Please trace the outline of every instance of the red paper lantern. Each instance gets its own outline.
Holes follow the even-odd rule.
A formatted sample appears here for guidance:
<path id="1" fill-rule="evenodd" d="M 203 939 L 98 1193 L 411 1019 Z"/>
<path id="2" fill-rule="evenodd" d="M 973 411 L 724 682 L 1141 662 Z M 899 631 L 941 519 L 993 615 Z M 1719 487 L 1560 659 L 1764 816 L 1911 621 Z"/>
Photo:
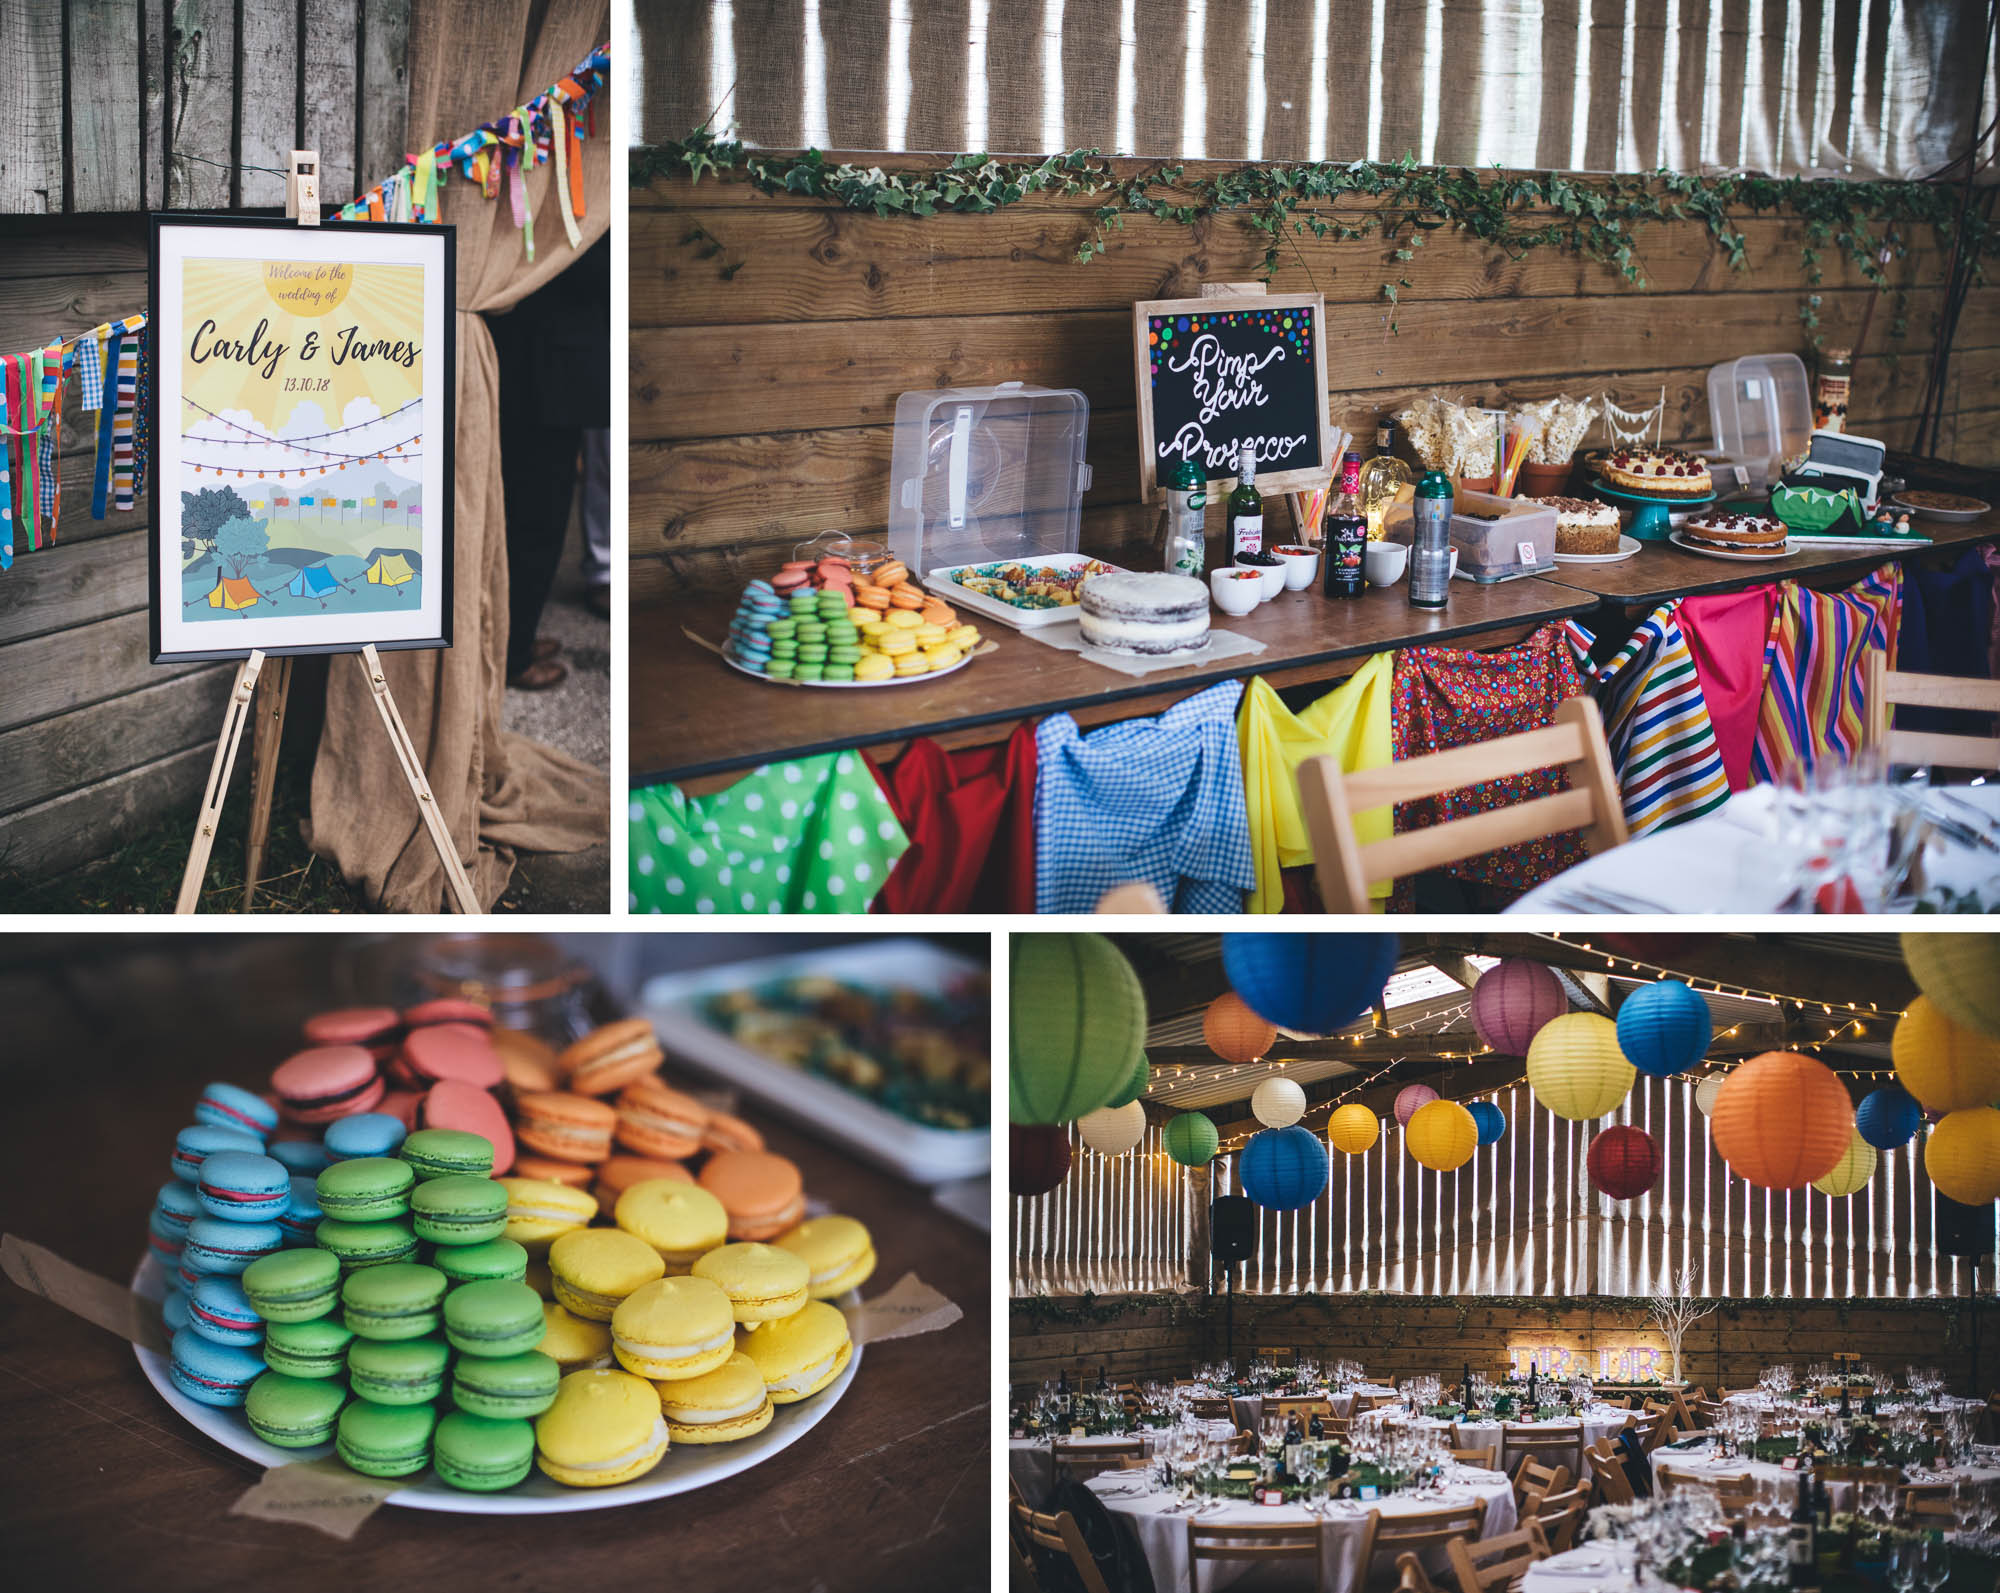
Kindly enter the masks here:
<path id="1" fill-rule="evenodd" d="M 1643 1130 L 1630 1126 L 1614 1126 L 1596 1135 L 1588 1148 L 1586 1166 L 1594 1187 L 1612 1199 L 1629 1200 L 1648 1191 L 1659 1177 L 1663 1164 L 1663 1157 L 1655 1141 Z"/>
<path id="2" fill-rule="evenodd" d="M 1754 1186 L 1771 1189 L 1799 1189 L 1828 1174 L 1841 1162 L 1854 1133 L 1855 1113 L 1848 1091 L 1837 1075 L 1814 1059 L 1797 1054 L 1773 1052 L 1754 1057 L 1729 1073 L 1718 1092 L 1710 1119 L 1712 1144 L 1733 1172 Z"/>
<path id="3" fill-rule="evenodd" d="M 1212 1052 L 1227 1062 L 1246 1064 L 1264 1056 L 1277 1039 L 1277 1028 L 1258 1015 L 1232 990 L 1216 998 L 1206 1009 L 1203 1020 L 1204 1041 Z"/>
<path id="4" fill-rule="evenodd" d="M 1032 1198 L 1049 1193 L 1062 1183 L 1071 1169 L 1072 1151 L 1067 1125 L 1010 1125 L 1010 1191 L 1015 1196 Z"/>

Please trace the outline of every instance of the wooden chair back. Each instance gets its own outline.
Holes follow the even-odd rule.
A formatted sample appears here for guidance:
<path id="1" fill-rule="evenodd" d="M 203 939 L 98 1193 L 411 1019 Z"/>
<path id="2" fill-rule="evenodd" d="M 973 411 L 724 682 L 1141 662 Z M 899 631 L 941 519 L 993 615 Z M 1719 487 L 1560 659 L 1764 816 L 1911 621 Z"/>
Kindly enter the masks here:
<path id="1" fill-rule="evenodd" d="M 1190 1415 L 1197 1420 L 1233 1420 L 1231 1402 L 1225 1397 L 1196 1397 L 1189 1402 Z"/>
<path id="2" fill-rule="evenodd" d="M 1254 1523 L 1239 1521 L 1220 1522 L 1188 1519 L 1190 1593 L 1200 1593 L 1202 1562 L 1213 1561 L 1240 1562 L 1253 1569 L 1281 1561 L 1311 1560 L 1313 1568 L 1312 1584 L 1316 1589 L 1322 1587 L 1321 1523 Z"/>
<path id="3" fill-rule="evenodd" d="M 1593 1486 L 1601 1503 L 1616 1504 L 1630 1504 L 1636 1501 L 1634 1491 L 1621 1461 L 1592 1448 L 1585 1451 L 1585 1460 L 1591 1474 Z"/>
<path id="4" fill-rule="evenodd" d="M 1533 1520 L 1514 1532 L 1479 1540 L 1452 1538 L 1446 1547 L 1460 1593 L 1483 1593 L 1493 1588 L 1507 1589 L 1533 1564 L 1548 1557 L 1550 1550 L 1540 1522 Z"/>
<path id="5" fill-rule="evenodd" d="M 1484 1529 L 1486 1507 L 1482 1502 L 1469 1505 L 1455 1505 L 1422 1512 L 1407 1512 L 1385 1517 L 1371 1511 L 1376 1518 L 1373 1530 L 1374 1549 L 1384 1552 L 1410 1552 L 1420 1555 L 1429 1550 L 1443 1547 L 1457 1538 L 1477 1539 Z"/>
<path id="6" fill-rule="evenodd" d="M 1592 855 L 1625 842 L 1628 836 L 1616 777 L 1596 704 L 1588 695 L 1569 698 L 1557 710 L 1549 726 L 1346 775 L 1329 755 L 1305 760 L 1299 770 L 1301 804 L 1314 850 L 1316 875 L 1327 912 L 1369 912 L 1368 887 L 1375 882 L 1398 879 L 1512 844 L 1575 830 Z M 1354 827 L 1358 814 L 1551 766 L 1566 771 L 1571 789 L 1363 844 Z"/>
<path id="7" fill-rule="evenodd" d="M 1262 1452 L 1262 1441 L 1258 1434 L 1248 1429 L 1238 1429 L 1234 1438 L 1231 1442 L 1231 1452 L 1240 1456 L 1255 1456 Z"/>
<path id="8" fill-rule="evenodd" d="M 1465 1465 L 1475 1466 L 1488 1471 L 1498 1469 L 1498 1446 L 1490 1444 L 1483 1446 L 1464 1446 L 1464 1438 L 1454 1423 L 1449 1432 L 1450 1453 L 1453 1459 Z"/>
<path id="9" fill-rule="evenodd" d="M 1558 1492 L 1566 1486 L 1571 1475 L 1568 1462 L 1575 1458 L 1583 1443 L 1581 1423 L 1531 1434 L 1507 1431 L 1504 1440 L 1506 1461 L 1515 1480 L 1517 1499 L 1528 1486 Z"/>
<path id="10" fill-rule="evenodd" d="M 1757 1501 L 1758 1491 L 1755 1476 L 1750 1473 L 1718 1475 L 1677 1471 L 1669 1464 L 1663 1463 L 1655 1467 L 1654 1476 L 1663 1496 L 1688 1487 L 1706 1489 L 1714 1493 L 1725 1517 L 1732 1522 L 1747 1517 Z"/>
<path id="11" fill-rule="evenodd" d="M 1580 1485 L 1558 1493 L 1531 1493 L 1521 1512 L 1523 1520 L 1538 1520 L 1553 1552 L 1563 1552 L 1574 1546 L 1576 1535 L 1587 1513 L 1589 1484 Z"/>
<path id="12" fill-rule="evenodd" d="M 1353 1413 L 1363 1414 L 1387 1407 L 1398 1406 L 1401 1402 L 1400 1396 L 1392 1393 L 1367 1393 L 1357 1392 L 1354 1397 Z"/>
<path id="13" fill-rule="evenodd" d="M 1110 1593 L 1106 1583 L 1070 1512 L 1040 1513 L 1023 1504 L 1017 1504 L 1014 1509 L 1020 1518 L 1024 1536 L 1034 1548 L 1069 1559 L 1086 1593 Z"/>
<path id="14" fill-rule="evenodd" d="M 2000 768 L 2000 735 L 1961 734 L 1895 729 L 1890 724 L 1892 706 L 1900 704 L 2000 714 L 2000 682 L 1967 678 L 1913 674 L 1889 670 L 1882 653 L 1868 655 L 1866 683 L 1867 744 L 1882 749 L 1889 762 L 1908 765 L 1930 765 L 1986 771 Z"/>
<path id="15" fill-rule="evenodd" d="M 1103 1471 L 1121 1468 L 1128 1459 L 1144 1460 L 1143 1441 L 1136 1439 L 1111 1442 L 1096 1441 L 1086 1444 L 1056 1438 L 1052 1444 L 1052 1459 L 1057 1477 L 1066 1475 L 1078 1481 L 1085 1481 Z"/>
<path id="16" fill-rule="evenodd" d="M 1395 1562 L 1398 1578 L 1396 1593 L 1440 1593 L 1424 1568 L 1418 1556 L 1410 1552 L 1404 1552 L 1397 1555 Z"/>
<path id="17" fill-rule="evenodd" d="M 1303 1426 L 1307 1424 L 1316 1413 L 1324 1425 L 1333 1415 L 1331 1403 L 1324 1398 L 1284 1398 L 1266 1402 L 1265 1408 L 1268 1413 L 1283 1419 L 1296 1415 Z"/>
<path id="18" fill-rule="evenodd" d="M 1632 1396 L 1628 1394 L 1615 1397 L 1606 1397 L 1600 1396 L 1599 1403 L 1608 1407 L 1626 1410 L 1632 1409 Z"/>

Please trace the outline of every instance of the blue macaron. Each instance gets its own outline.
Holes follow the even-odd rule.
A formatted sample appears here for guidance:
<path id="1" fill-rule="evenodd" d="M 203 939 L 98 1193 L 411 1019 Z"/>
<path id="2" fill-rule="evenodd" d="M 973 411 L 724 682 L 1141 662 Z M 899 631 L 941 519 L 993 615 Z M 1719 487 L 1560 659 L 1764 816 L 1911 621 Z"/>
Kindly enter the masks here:
<path id="1" fill-rule="evenodd" d="M 169 1335 L 175 1334 L 189 1326 L 191 1312 L 188 1294 L 176 1288 L 167 1292 L 162 1303 L 162 1318 Z"/>
<path id="2" fill-rule="evenodd" d="M 224 1081 L 209 1084 L 196 1103 L 194 1114 L 198 1123 L 239 1130 L 255 1135 L 261 1141 L 267 1141 L 279 1124 L 279 1115 L 275 1107 L 249 1091 Z"/>
<path id="3" fill-rule="evenodd" d="M 148 1227 L 149 1252 L 165 1267 L 171 1268 L 177 1265 L 185 1241 L 185 1227 L 177 1229 L 156 1209 L 149 1218 Z"/>
<path id="4" fill-rule="evenodd" d="M 181 1256 L 183 1279 L 196 1279 L 208 1275 L 239 1276 L 251 1262 L 282 1247 L 284 1232 L 276 1222 L 244 1222 L 205 1216 L 191 1222 Z"/>
<path id="5" fill-rule="evenodd" d="M 290 1180 L 290 1198 L 286 1209 L 277 1219 L 284 1234 L 286 1248 L 311 1247 L 316 1243 L 316 1229 L 324 1215 L 318 1203 L 315 1177 L 299 1175 Z"/>
<path id="6" fill-rule="evenodd" d="M 170 1379 L 183 1394 L 204 1404 L 223 1407 L 241 1407 L 253 1382 L 267 1370 L 263 1358 L 253 1350 L 217 1343 L 186 1328 L 174 1334 L 171 1347 Z"/>
<path id="7" fill-rule="evenodd" d="M 258 1223 L 273 1221 L 289 1206 L 291 1175 L 282 1163 L 266 1155 L 231 1151 L 210 1154 L 203 1162 L 197 1186 L 198 1200 L 210 1215 L 235 1222 Z"/>
<path id="8" fill-rule="evenodd" d="M 405 1123 L 392 1115 L 380 1113 L 362 1113 L 339 1119 L 328 1125 L 324 1137 L 325 1150 L 334 1161 L 368 1157 L 393 1157 L 408 1133 Z"/>
<path id="9" fill-rule="evenodd" d="M 331 1164 L 332 1156 L 321 1141 L 289 1140 L 274 1143 L 269 1148 L 267 1154 L 284 1164 L 295 1177 L 301 1175 L 312 1178 Z"/>
<path id="10" fill-rule="evenodd" d="M 185 1128 L 178 1134 L 171 1162 L 172 1176 L 192 1186 L 198 1184 L 201 1166 L 209 1155 L 226 1152 L 263 1153 L 264 1143 L 258 1136 L 239 1129 L 222 1128 L 204 1123 Z"/>
<path id="11" fill-rule="evenodd" d="M 236 1277 L 212 1275 L 203 1278 L 189 1297 L 189 1329 L 214 1343 L 249 1348 L 260 1343 L 264 1335 L 264 1321 L 252 1306 Z"/>
<path id="12" fill-rule="evenodd" d="M 188 1224 L 202 1213 L 195 1189 L 187 1183 L 174 1179 L 161 1186 L 156 1197 L 154 1213 L 159 1220 L 163 1231 L 170 1233 L 178 1240 L 184 1239 Z"/>

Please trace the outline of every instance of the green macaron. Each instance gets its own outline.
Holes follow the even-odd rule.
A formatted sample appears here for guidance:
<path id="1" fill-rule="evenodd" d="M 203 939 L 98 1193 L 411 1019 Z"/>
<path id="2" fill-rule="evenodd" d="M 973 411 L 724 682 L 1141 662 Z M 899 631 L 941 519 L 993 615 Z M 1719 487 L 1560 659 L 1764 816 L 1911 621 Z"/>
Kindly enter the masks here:
<path id="1" fill-rule="evenodd" d="M 476 1244 L 437 1246 L 429 1261 L 453 1283 L 488 1281 L 524 1281 L 529 1257 L 525 1247 L 513 1240 L 499 1238 Z"/>
<path id="2" fill-rule="evenodd" d="M 346 1369 L 346 1354 L 355 1336 L 338 1318 L 329 1316 L 307 1321 L 269 1323 L 262 1354 L 271 1370 L 293 1378 L 332 1379 L 341 1377 Z"/>
<path id="3" fill-rule="evenodd" d="M 423 1470 L 428 1465 L 437 1414 L 429 1404 L 390 1406 L 356 1398 L 343 1409 L 338 1420 L 336 1445 L 339 1458 L 357 1473 L 380 1478 L 404 1477 Z"/>
<path id="4" fill-rule="evenodd" d="M 436 1336 L 388 1342 L 356 1338 L 349 1350 L 346 1363 L 353 1392 L 358 1397 L 386 1406 L 431 1403 L 441 1394 L 449 1356 L 446 1344 Z"/>
<path id="5" fill-rule="evenodd" d="M 434 1333 L 439 1324 L 438 1308 L 448 1286 L 444 1274 L 433 1267 L 403 1261 L 352 1271 L 341 1287 L 344 1323 L 361 1338 L 383 1341 L 411 1339 Z"/>
<path id="6" fill-rule="evenodd" d="M 526 1419 L 540 1415 L 554 1402 L 561 1376 L 559 1364 L 541 1351 L 532 1351 L 498 1358 L 463 1354 L 454 1364 L 452 1374 L 452 1397 L 459 1409 L 484 1417 Z"/>
<path id="7" fill-rule="evenodd" d="M 415 1254 L 417 1241 L 411 1225 L 405 1220 L 362 1222 L 328 1219 L 316 1226 L 315 1237 L 318 1247 L 335 1255 L 344 1274 L 375 1266 L 407 1261 Z"/>
<path id="8" fill-rule="evenodd" d="M 393 1157 L 358 1157 L 334 1163 L 318 1175 L 315 1184 L 316 1198 L 324 1217 L 349 1222 L 373 1222 L 403 1217 L 410 1211 L 410 1193 L 416 1177 L 410 1164 Z"/>
<path id="9" fill-rule="evenodd" d="M 337 1258 L 329 1252 L 321 1249 L 288 1249 L 265 1256 L 251 1263 L 241 1276 L 240 1284 L 253 1309 L 267 1323 L 301 1322 L 322 1317 L 333 1309 L 341 1271 Z"/>
<path id="10" fill-rule="evenodd" d="M 332 1437 L 340 1411 L 347 1402 L 347 1390 L 337 1381 L 294 1377 L 268 1370 L 251 1385 L 245 1401 L 245 1413 L 252 1432 L 264 1441 L 283 1448 L 304 1448 L 324 1443 Z"/>
<path id="11" fill-rule="evenodd" d="M 536 1441 L 532 1425 L 524 1420 L 497 1420 L 462 1412 L 447 1414 L 436 1427 L 433 1463 L 438 1479 L 459 1490 L 483 1492 L 508 1488 L 525 1479 L 532 1465 Z"/>
<path id="12" fill-rule="evenodd" d="M 467 1354 L 488 1357 L 516 1356 L 539 1346 L 545 1326 L 541 1298 L 524 1282 L 477 1282 L 456 1287 L 444 1300 L 445 1335 L 452 1346 Z"/>
<path id="13" fill-rule="evenodd" d="M 420 1239 L 444 1247 L 471 1245 L 497 1239 L 504 1233 L 507 1220 L 508 1193 L 505 1187 L 491 1179 L 456 1174 L 427 1179 L 412 1193 L 411 1204 L 415 1232 Z"/>
<path id="14" fill-rule="evenodd" d="M 477 1134 L 449 1129 L 423 1129 L 410 1134 L 402 1144 L 399 1154 L 420 1181 L 453 1175 L 489 1178 L 493 1171 L 494 1149 L 492 1142 Z"/>

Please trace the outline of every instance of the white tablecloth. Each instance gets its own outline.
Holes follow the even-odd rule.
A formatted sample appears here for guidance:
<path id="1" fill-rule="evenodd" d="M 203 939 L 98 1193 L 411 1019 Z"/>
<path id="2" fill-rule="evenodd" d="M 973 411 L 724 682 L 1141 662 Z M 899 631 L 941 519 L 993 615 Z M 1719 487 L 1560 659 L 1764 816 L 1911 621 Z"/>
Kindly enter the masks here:
<path id="1" fill-rule="evenodd" d="M 1504 1435 L 1521 1436 L 1543 1435 L 1555 1429 L 1581 1425 L 1584 1445 L 1591 1445 L 1622 1430 L 1631 1413 L 1624 1410 L 1607 1408 L 1594 1412 L 1588 1412 L 1578 1419 L 1503 1423 L 1496 1421 L 1458 1422 L 1456 1426 L 1464 1448 L 1492 1446 L 1498 1451 Z M 1560 1463 L 1567 1465 L 1572 1475 L 1572 1485 L 1582 1474 L 1582 1457 L 1577 1449 L 1565 1451 Z M 1501 1469 L 1512 1472 L 1512 1454 L 1496 1453 L 1496 1460 Z M 1452 1424 L 1436 1422 L 1441 1428 Z"/>
<path id="2" fill-rule="evenodd" d="M 1750 1476 L 1773 1489 L 1779 1502 L 1787 1506 L 1795 1502 L 1799 1472 L 1774 1463 L 1741 1456 L 1723 1457 L 1700 1451 L 1678 1453 L 1663 1447 L 1651 1456 L 1656 1473 L 1661 1468 L 1698 1479 Z M 1980 1482 L 2000 1479 L 2000 1469 L 1966 1468 L 1935 1473 L 1905 1471 L 1909 1481 L 1966 1479 Z M 1854 1503 L 1855 1483 L 1844 1479 L 1828 1479 L 1825 1484 L 1831 1508 L 1836 1512 L 1850 1510 Z"/>
<path id="3" fill-rule="evenodd" d="M 1511 913 L 1573 912 L 1764 913 L 1779 911 L 1791 887 L 1791 869 L 1769 831 L 1772 788 L 1759 785 L 1732 797 L 1721 809 L 1685 824 L 1651 834 L 1604 852 L 1536 887 L 1505 909 Z M 2000 893 L 2000 852 L 1952 842 L 1934 833 L 1925 855 L 1924 876 L 1928 884 L 1991 897 Z M 1953 802 L 1969 804 L 1988 816 L 1987 832 L 2000 841 L 2000 786 L 1949 787 Z M 1962 823 L 1975 823 L 1964 809 L 1943 802 L 1939 811 Z"/>
<path id="4" fill-rule="evenodd" d="M 1511 1485 L 1500 1474 L 1469 1472 L 1442 1492 L 1415 1497 L 1399 1494 L 1367 1505 L 1342 1504 L 1322 1519 L 1297 1506 L 1268 1507 L 1232 1502 L 1202 1516 L 1203 1522 L 1317 1523 L 1321 1526 L 1323 1585 L 1334 1593 L 1362 1593 L 1365 1568 L 1360 1565 L 1360 1543 L 1370 1509 L 1389 1517 L 1479 1501 L 1487 1507 L 1483 1536 L 1502 1534 L 1516 1526 L 1516 1513 Z M 1130 1491 L 1138 1486 L 1130 1476 L 1104 1475 L 1089 1483 L 1123 1530 L 1130 1532 L 1147 1559 L 1157 1593 L 1178 1593 L 1189 1588 L 1188 1528 L 1186 1512 L 1165 1513 L 1174 1502 L 1172 1494 L 1156 1490 Z M 1198 1593 L 1213 1593 L 1241 1577 L 1254 1562 L 1208 1563 Z M 1447 1560 L 1440 1550 L 1433 1569 L 1441 1572 Z M 1388 1567 L 1390 1556 L 1380 1555 L 1379 1567 Z M 1311 1579 L 1301 1572 L 1300 1585 L 1311 1586 Z"/>
<path id="5" fill-rule="evenodd" d="M 1521 1582 L 1521 1593 L 1627 1593 L 1634 1587 L 1633 1556 L 1630 1546 L 1622 1543 L 1589 1543 L 1531 1565 Z"/>
<path id="6" fill-rule="evenodd" d="M 1049 1437 L 1009 1439 L 1009 1472 L 1031 1504 L 1041 1507 L 1053 1493 L 1055 1484 L 1053 1442 Z M 1132 1437 L 1140 1438 L 1147 1458 L 1156 1455 L 1167 1436 L 1167 1430 L 1142 1429 L 1136 1434 L 1064 1439 L 1066 1446 L 1085 1451 L 1095 1448 L 1108 1448 L 1129 1443 Z M 1210 1438 L 1220 1440 L 1232 1437 L 1234 1430 L 1228 1422 L 1201 1423 Z"/>

